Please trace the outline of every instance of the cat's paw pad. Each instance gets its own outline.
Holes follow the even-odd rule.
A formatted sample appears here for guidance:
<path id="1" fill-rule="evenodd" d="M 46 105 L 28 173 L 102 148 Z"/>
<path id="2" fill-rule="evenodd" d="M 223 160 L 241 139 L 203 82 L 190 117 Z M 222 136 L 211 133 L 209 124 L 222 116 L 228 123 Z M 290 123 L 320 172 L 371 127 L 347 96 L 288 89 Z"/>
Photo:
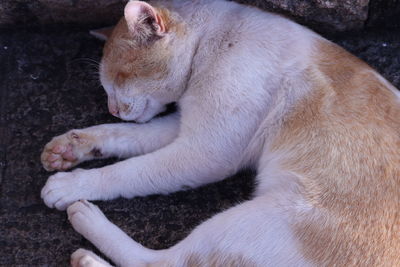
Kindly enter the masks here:
<path id="1" fill-rule="evenodd" d="M 81 200 L 76 202 L 69 206 L 67 210 L 68 218 L 72 225 L 75 230 L 79 233 L 83 235 L 88 238 L 88 235 L 98 235 L 102 234 L 98 231 L 106 231 L 106 228 L 109 222 L 101 210 L 95 205 L 91 203 L 86 200 Z"/>
<path id="2" fill-rule="evenodd" d="M 81 248 L 77 250 L 71 255 L 71 266 L 74 267 L 104 267 L 106 266 L 108 267 L 112 266 L 92 252 Z"/>
<path id="3" fill-rule="evenodd" d="M 41 160 L 44 168 L 48 171 L 61 170 L 65 170 L 69 169 L 73 167 L 82 161 L 85 155 L 89 154 L 92 149 L 93 143 L 88 136 L 75 130 L 74 130 L 67 133 L 53 138 L 45 147 L 41 155 Z"/>
<path id="4" fill-rule="evenodd" d="M 41 192 L 41 196 L 47 206 L 51 208 L 56 208 L 59 210 L 65 210 L 69 205 L 78 200 L 85 198 L 89 198 L 93 186 L 89 181 L 92 175 L 86 173 L 91 171 L 77 169 L 72 172 L 59 172 L 49 177 L 46 183 Z"/>

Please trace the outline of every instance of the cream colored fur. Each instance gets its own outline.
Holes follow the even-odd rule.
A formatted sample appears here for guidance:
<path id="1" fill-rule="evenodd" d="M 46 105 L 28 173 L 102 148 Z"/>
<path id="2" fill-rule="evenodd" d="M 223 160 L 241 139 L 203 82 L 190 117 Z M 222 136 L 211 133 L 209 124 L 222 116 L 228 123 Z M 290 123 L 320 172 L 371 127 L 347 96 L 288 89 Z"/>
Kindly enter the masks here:
<path id="1" fill-rule="evenodd" d="M 67 211 L 73 227 L 96 246 L 116 264 L 123 266 L 400 266 L 400 107 L 398 91 L 367 65 L 335 45 L 303 27 L 283 17 L 227 1 L 185 1 L 173 0 L 150 4 L 132 1 L 125 8 L 125 15 L 106 42 L 100 73 L 102 83 L 108 95 L 110 112 L 122 119 L 148 123 L 142 124 L 131 123 L 103 125 L 72 131 L 54 138 L 45 148 L 41 159 L 46 170 L 67 170 L 83 161 L 99 157 L 117 156 L 129 159 L 98 169 L 59 172 L 51 176 L 42 190 L 42 197 L 48 207 Z M 186 238 L 171 248 L 157 251 L 148 249 L 135 242 L 109 221 L 97 207 L 85 200 L 107 200 L 122 196 L 128 198 L 177 191 L 187 187 L 196 187 L 223 179 L 241 168 L 250 166 L 258 169 L 258 185 L 253 199 L 219 214 L 200 225 Z M 72 255 L 72 266 L 110 266 L 91 252 L 80 249 Z M 170 102 L 178 102 L 179 114 L 151 119 Z"/>

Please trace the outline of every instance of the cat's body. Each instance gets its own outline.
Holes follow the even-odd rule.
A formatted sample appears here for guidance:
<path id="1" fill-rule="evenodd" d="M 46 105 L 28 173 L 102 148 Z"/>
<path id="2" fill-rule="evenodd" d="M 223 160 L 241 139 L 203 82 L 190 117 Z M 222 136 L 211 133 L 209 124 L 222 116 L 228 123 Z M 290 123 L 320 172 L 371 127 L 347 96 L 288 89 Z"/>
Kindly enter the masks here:
<path id="1" fill-rule="evenodd" d="M 132 2 L 125 8 L 125 15 L 106 44 L 101 69 L 101 79 L 109 97 L 110 112 L 127 120 L 148 121 L 168 103 L 177 101 L 180 113 L 154 119 L 143 125 L 129 124 L 102 125 L 71 132 L 53 139 L 42 154 L 42 160 L 46 169 L 66 169 L 88 159 L 115 155 L 125 157 L 139 156 L 100 169 L 75 171 L 71 173 L 59 173 L 50 177 L 41 194 L 48 206 L 63 209 L 79 199 L 107 199 L 173 192 L 188 186 L 196 187 L 225 178 L 241 168 L 250 166 L 258 169 L 257 187 L 252 200 L 227 210 L 197 227 L 188 237 L 170 249 L 155 251 L 144 248 L 129 238 L 105 218 L 97 207 L 85 201 L 76 202 L 67 209 L 74 228 L 93 243 L 117 264 L 128 266 L 238 266 L 399 266 L 400 261 L 400 94 L 393 86 L 363 62 L 316 34 L 284 18 L 252 8 L 226 1 L 173 1 L 161 4 L 166 7 L 155 9 L 143 2 Z M 73 256 L 73 265 L 107 264 L 89 252 L 79 249 Z"/>

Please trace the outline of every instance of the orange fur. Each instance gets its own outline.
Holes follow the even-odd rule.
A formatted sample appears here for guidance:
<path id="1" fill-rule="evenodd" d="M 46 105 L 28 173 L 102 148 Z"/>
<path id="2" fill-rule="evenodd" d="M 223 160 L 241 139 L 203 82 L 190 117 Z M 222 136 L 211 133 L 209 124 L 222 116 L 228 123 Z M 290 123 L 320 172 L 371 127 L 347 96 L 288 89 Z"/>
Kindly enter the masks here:
<path id="1" fill-rule="evenodd" d="M 160 7 L 159 6 L 156 10 L 161 19 L 162 20 L 165 27 L 166 32 L 170 32 L 172 31 L 179 36 L 182 36 L 186 34 L 186 29 L 183 24 L 179 22 L 179 21 L 168 9 Z"/>
<path id="2" fill-rule="evenodd" d="M 140 77 L 142 79 L 150 77 L 153 79 L 156 78 L 160 79 L 165 78 L 168 74 L 167 65 L 168 53 L 169 49 L 165 49 L 159 46 L 164 44 L 160 43 L 151 47 L 135 47 L 135 44 L 130 41 L 132 40 L 125 19 L 121 19 L 117 25 L 110 39 L 106 44 L 103 52 L 104 56 L 103 58 L 107 60 L 107 75 L 110 79 L 115 81 L 116 85 L 120 86 L 127 80 Z"/>
<path id="3" fill-rule="evenodd" d="M 109 66 L 106 73 L 110 80 L 114 80 L 116 85 L 121 86 L 128 80 L 136 78 L 164 79 L 168 74 L 167 66 L 171 51 L 168 46 L 168 43 L 162 42 L 153 43 L 152 45 L 145 45 L 136 43 L 132 37 L 132 34 L 129 30 L 125 19 L 123 17 L 116 26 L 108 41 L 105 45 L 103 51 L 104 58 L 108 61 L 104 64 Z M 186 34 L 186 29 L 184 25 L 175 15 L 170 13 L 167 8 L 155 8 L 155 9 L 162 22 L 166 32 L 172 32 L 180 37 Z"/>
<path id="4" fill-rule="evenodd" d="M 320 40 L 316 48 L 314 65 L 307 70 L 313 90 L 287 118 L 273 146 L 273 150 L 289 152 L 284 164 L 286 169 L 295 173 L 300 177 L 302 195 L 319 211 L 299 215 L 299 222 L 294 227 L 302 246 L 305 257 L 318 265 L 353 266 L 400 266 L 400 260 L 400 141 L 400 108 L 392 92 L 372 74 L 372 68 L 334 44 Z"/>

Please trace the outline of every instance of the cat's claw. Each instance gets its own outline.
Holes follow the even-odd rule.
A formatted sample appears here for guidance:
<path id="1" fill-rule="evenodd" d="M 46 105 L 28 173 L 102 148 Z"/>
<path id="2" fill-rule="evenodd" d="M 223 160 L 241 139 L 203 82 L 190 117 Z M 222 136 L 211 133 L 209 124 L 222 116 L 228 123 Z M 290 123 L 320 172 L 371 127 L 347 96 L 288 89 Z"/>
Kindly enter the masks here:
<path id="1" fill-rule="evenodd" d="M 107 235 L 107 227 L 110 223 L 109 221 L 100 209 L 95 205 L 91 203 L 86 200 L 81 200 L 76 202 L 69 206 L 67 210 L 68 218 L 73 227 L 76 231 L 84 236 L 89 240 L 96 237 L 101 236 L 102 232 L 105 231 Z"/>
<path id="2" fill-rule="evenodd" d="M 74 130 L 62 135 L 53 138 L 45 147 L 41 155 L 41 161 L 44 167 L 47 171 L 62 170 L 67 170 L 75 166 L 83 161 L 84 157 L 88 155 L 93 148 L 93 145 L 87 137 L 87 136 Z"/>
<path id="3" fill-rule="evenodd" d="M 71 266 L 74 267 L 111 267 L 111 265 L 98 256 L 92 252 L 81 248 L 77 250 L 71 255 Z"/>

